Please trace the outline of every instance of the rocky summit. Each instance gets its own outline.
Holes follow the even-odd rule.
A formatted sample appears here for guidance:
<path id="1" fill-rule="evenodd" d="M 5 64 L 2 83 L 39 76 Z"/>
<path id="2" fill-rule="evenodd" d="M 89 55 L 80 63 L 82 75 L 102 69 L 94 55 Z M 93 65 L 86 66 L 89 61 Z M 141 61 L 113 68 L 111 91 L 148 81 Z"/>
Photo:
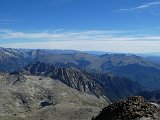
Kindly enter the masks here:
<path id="1" fill-rule="evenodd" d="M 110 105 L 102 110 L 98 116 L 92 119 L 93 120 L 160 120 L 160 117 L 159 110 L 155 105 L 151 103 L 146 101 L 143 97 L 137 96 L 133 97 L 129 97 L 128 99 L 118 101 Z"/>

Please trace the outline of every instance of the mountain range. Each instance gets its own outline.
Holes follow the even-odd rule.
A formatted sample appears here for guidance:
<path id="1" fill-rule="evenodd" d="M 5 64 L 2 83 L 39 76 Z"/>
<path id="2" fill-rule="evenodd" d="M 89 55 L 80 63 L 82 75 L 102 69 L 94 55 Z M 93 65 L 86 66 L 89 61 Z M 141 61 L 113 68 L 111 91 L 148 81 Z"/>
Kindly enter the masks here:
<path id="1" fill-rule="evenodd" d="M 12 72 L 18 70 L 22 68 L 28 64 L 35 62 L 40 62 L 49 64 L 53 65 L 57 67 L 73 67 L 82 69 L 93 72 L 106 73 L 116 74 L 117 75 L 122 77 L 126 77 L 133 81 L 134 81 L 140 84 L 144 89 L 155 90 L 159 89 L 160 83 L 160 69 L 159 64 L 144 58 L 135 55 L 127 54 L 111 54 L 95 55 L 78 51 L 71 50 L 67 51 L 55 50 L 45 50 L 19 49 L 1 48 L 0 51 L 0 71 Z M 158 62 L 158 57 L 157 60 Z"/>
<path id="2" fill-rule="evenodd" d="M 0 101 L 1 105 L 0 114 L 0 119 L 5 120 L 13 119 L 14 120 L 23 120 L 27 119 L 32 120 L 49 120 L 53 119 L 58 120 L 91 120 L 92 116 L 97 116 L 99 111 L 106 106 L 118 100 L 132 96 L 139 95 L 152 102 L 159 104 L 160 76 L 160 69 L 159 58 L 157 57 L 146 57 L 129 54 L 115 54 L 109 53 L 101 54 L 93 52 L 83 52 L 72 50 L 59 50 L 27 49 L 22 49 L 0 48 Z"/>

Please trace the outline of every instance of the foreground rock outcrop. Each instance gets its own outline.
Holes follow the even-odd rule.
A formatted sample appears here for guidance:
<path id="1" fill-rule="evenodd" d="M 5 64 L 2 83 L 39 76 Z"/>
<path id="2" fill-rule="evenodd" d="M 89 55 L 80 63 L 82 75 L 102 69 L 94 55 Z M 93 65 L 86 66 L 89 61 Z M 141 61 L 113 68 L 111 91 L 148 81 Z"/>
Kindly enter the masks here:
<path id="1" fill-rule="evenodd" d="M 98 116 L 92 119 L 93 120 L 160 120 L 160 117 L 159 110 L 155 105 L 148 102 L 142 97 L 138 96 L 134 97 L 129 97 L 128 99 L 120 101 L 115 102 L 115 103 L 110 105 L 102 110 Z"/>

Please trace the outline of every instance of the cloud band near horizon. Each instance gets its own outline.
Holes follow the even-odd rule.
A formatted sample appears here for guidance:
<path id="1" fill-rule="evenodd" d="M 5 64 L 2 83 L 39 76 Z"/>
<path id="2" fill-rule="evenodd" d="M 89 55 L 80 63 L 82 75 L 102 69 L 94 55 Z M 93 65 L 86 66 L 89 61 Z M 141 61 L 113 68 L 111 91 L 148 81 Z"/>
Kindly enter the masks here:
<path id="1" fill-rule="evenodd" d="M 160 36 L 158 35 L 138 35 L 131 33 L 134 31 L 116 30 L 105 30 L 107 31 L 99 30 L 81 31 L 77 32 L 60 30 L 56 30 L 51 32 L 47 31 L 39 32 L 24 32 L 5 29 L 1 29 L 0 31 L 1 47 L 20 48 L 29 48 L 56 49 L 64 49 L 85 50 L 90 50 L 114 52 L 136 53 L 143 52 L 155 52 L 160 51 Z M 4 42 L 1 41 L 6 41 Z"/>

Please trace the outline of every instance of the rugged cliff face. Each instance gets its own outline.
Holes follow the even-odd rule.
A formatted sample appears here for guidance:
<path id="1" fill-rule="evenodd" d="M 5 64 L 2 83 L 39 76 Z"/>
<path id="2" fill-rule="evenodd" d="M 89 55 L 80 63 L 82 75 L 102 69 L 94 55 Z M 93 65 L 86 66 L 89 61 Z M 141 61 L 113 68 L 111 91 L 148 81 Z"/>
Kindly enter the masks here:
<path id="1" fill-rule="evenodd" d="M 95 73 L 84 71 L 76 68 L 70 67 L 68 68 L 56 67 L 52 65 L 44 63 L 36 62 L 36 63 L 28 65 L 22 70 L 16 73 L 21 74 L 37 75 L 49 77 L 53 79 L 54 80 L 58 80 L 70 87 L 71 87 L 81 92 L 84 92 L 93 95 L 97 96 L 98 98 L 102 98 L 101 97 L 107 100 L 108 100 L 108 98 L 112 101 L 119 100 L 117 99 L 124 98 L 134 95 L 139 92 L 141 87 L 135 82 L 128 80 L 130 79 L 125 78 L 121 78 L 111 74 L 107 74 Z"/>
<path id="2" fill-rule="evenodd" d="M 106 94 L 105 93 L 104 89 L 97 83 L 93 80 L 88 78 L 87 76 L 83 71 L 76 68 L 71 67 L 69 68 L 56 67 L 52 65 L 47 64 L 38 62 L 31 64 L 27 66 L 22 70 L 18 72 L 17 73 L 19 74 L 24 74 L 35 75 L 49 77 L 53 79 L 53 80 L 57 80 L 60 81 L 68 86 L 77 90 L 80 92 L 83 92 L 97 96 L 98 98 L 102 97 L 106 99 L 106 100 L 108 99 Z M 16 74 L 16 73 L 12 73 L 12 74 Z"/>
<path id="3" fill-rule="evenodd" d="M 152 104 L 148 102 L 143 98 L 139 96 L 134 96 L 136 97 L 129 97 L 128 99 L 120 101 L 118 101 L 110 105 L 102 110 L 98 116 L 92 119 L 93 120 L 160 120 L 160 112 L 156 105 Z"/>

